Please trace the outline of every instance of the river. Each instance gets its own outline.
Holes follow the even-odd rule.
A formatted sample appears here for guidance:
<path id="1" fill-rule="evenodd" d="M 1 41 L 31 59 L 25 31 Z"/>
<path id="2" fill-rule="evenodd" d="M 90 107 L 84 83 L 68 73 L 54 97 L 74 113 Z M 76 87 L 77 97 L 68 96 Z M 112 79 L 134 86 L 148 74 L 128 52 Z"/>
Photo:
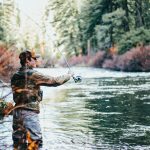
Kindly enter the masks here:
<path id="1" fill-rule="evenodd" d="M 61 86 L 57 87 L 42 87 L 44 94 L 43 100 L 41 104 L 41 108 L 40 119 L 42 130 L 44 143 L 43 150 L 98 150 L 96 149 L 105 150 L 125 150 L 129 149 L 134 150 L 150 150 L 150 77 L 150 73 L 129 73 L 110 71 L 102 69 L 81 67 L 72 68 L 76 75 L 82 75 L 82 83 L 74 83 L 73 79 Z M 12 130 L 11 126 L 12 122 L 12 116 L 8 116 L 0 120 L 0 150 L 12 150 L 12 140 L 11 138 Z M 38 71 L 48 75 L 61 75 L 67 72 L 67 68 L 56 68 L 54 69 L 38 69 Z"/>

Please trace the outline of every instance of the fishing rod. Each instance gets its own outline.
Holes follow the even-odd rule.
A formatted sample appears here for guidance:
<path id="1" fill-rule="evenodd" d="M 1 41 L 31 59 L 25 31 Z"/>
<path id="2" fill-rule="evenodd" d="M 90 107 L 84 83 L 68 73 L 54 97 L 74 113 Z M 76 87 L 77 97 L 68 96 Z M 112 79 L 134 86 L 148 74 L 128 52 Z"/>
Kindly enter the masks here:
<path id="1" fill-rule="evenodd" d="M 72 72 L 71 68 L 66 58 L 60 50 L 56 44 L 56 42 L 54 42 L 50 36 L 48 36 L 53 42 L 54 46 L 55 46 L 57 51 L 61 54 L 64 60 L 67 65 L 68 68 L 70 72 Z M 34 24 L 38 26 L 40 30 L 42 30 L 40 25 L 38 25 L 40 24 L 36 22 L 33 18 L 22 11 L 26 17 L 30 19 Z M 75 83 L 78 83 L 82 81 L 82 77 L 78 75 L 79 76 L 74 76 L 72 77 Z M 19 8 L 16 9 L 21 10 Z"/>
<path id="2" fill-rule="evenodd" d="M 71 68 L 65 56 L 64 55 L 56 45 L 55 43 L 54 47 L 55 46 L 57 51 L 60 53 L 64 60 L 70 72 L 72 72 Z M 75 83 L 78 83 L 82 81 L 82 77 L 78 75 L 79 76 L 74 76 L 72 77 Z"/>

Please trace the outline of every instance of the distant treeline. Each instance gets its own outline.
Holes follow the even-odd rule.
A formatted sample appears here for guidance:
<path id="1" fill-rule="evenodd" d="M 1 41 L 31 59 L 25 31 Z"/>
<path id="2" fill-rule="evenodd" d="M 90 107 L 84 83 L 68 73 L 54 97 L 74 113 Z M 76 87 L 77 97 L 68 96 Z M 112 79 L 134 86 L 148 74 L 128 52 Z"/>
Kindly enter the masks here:
<path id="1" fill-rule="evenodd" d="M 58 46 L 63 45 L 68 54 L 73 55 L 69 61 L 73 65 L 87 65 L 124 71 L 150 71 L 150 64 L 149 60 L 150 56 L 150 38 L 150 0 L 81 0 L 83 1 L 72 0 L 71 2 L 67 0 L 49 0 L 45 13 L 48 21 L 53 10 L 54 18 L 51 22 L 58 35 Z"/>
<path id="2" fill-rule="evenodd" d="M 46 8 L 45 15 L 47 17 L 47 21 L 51 22 L 56 31 L 58 38 L 59 45 L 63 45 L 65 50 L 70 54 L 75 55 L 81 54 L 84 55 L 90 53 L 95 53 L 101 50 L 108 51 L 110 48 L 115 47 L 118 54 L 122 54 L 134 47 L 140 44 L 145 45 L 149 45 L 150 41 L 150 0 L 84 0 L 80 1 L 74 0 L 70 1 L 66 0 L 50 0 Z M 51 15 L 51 11 L 53 11 L 54 17 L 53 21 L 49 16 Z"/>
<path id="3" fill-rule="evenodd" d="M 100 51 L 95 54 L 96 55 L 90 56 L 81 56 L 83 55 L 75 56 L 71 57 L 69 60 L 70 65 L 83 66 L 88 66 L 97 67 L 114 70 L 118 71 L 133 72 L 150 72 L 150 46 L 139 46 L 137 47 L 132 49 L 121 55 L 108 53 L 105 51 Z M 63 65 L 65 65 L 64 63 Z"/>

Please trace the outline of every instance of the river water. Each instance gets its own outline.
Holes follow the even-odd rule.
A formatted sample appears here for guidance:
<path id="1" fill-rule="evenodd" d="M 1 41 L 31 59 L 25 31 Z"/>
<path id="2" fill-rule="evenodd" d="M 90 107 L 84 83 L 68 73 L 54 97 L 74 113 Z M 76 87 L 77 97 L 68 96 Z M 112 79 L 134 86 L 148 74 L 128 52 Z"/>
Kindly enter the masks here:
<path id="1" fill-rule="evenodd" d="M 72 80 L 59 87 L 42 87 L 44 94 L 43 100 L 41 104 L 41 109 L 40 118 L 43 135 L 44 145 L 43 150 L 98 150 L 96 149 L 105 150 L 149 150 L 150 148 L 150 82 L 150 73 L 129 73 L 110 71 L 102 69 L 90 68 L 80 67 L 82 68 L 72 68 L 75 74 L 83 76 L 82 83 L 76 83 Z M 12 122 L 12 117 L 10 116 L 0 120 L 0 150 L 12 149 L 12 140 L 11 138 L 12 130 L 11 126 Z M 48 75 L 61 75 L 67 72 L 66 68 L 56 68 L 54 69 L 38 69 L 38 71 Z"/>

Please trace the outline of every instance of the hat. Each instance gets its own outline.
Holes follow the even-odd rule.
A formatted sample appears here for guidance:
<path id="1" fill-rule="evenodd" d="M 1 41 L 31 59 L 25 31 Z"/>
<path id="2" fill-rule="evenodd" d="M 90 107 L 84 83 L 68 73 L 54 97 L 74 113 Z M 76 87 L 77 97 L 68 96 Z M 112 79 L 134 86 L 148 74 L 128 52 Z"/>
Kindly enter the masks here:
<path id="1" fill-rule="evenodd" d="M 38 58 L 41 56 L 39 54 L 35 54 L 35 52 L 32 52 L 28 50 L 24 50 L 26 51 L 21 52 L 19 56 L 19 57 L 21 60 L 35 58 L 33 59 Z"/>
<path id="2" fill-rule="evenodd" d="M 40 56 L 40 54 L 36 54 L 35 51 L 32 51 L 31 54 L 32 58 L 39 58 Z"/>

